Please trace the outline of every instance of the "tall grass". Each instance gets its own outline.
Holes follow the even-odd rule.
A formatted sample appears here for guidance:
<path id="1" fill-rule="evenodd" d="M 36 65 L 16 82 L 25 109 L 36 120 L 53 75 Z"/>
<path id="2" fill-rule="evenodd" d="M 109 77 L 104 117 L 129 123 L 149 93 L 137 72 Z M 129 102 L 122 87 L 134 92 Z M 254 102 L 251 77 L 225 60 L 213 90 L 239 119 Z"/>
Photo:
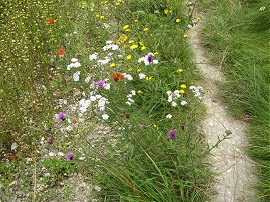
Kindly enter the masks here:
<path id="1" fill-rule="evenodd" d="M 270 197 L 270 174 L 269 170 L 270 164 L 270 149 L 269 145 L 270 141 L 269 126 L 270 115 L 269 110 L 269 86 L 270 82 L 269 55 L 269 28 L 270 22 L 268 1 L 241 1 L 237 0 L 227 1 L 218 1 L 212 0 L 201 3 L 201 9 L 207 10 L 206 23 L 202 34 L 205 45 L 209 50 L 213 56 L 212 60 L 216 63 L 223 61 L 221 65 L 228 81 L 223 87 L 223 92 L 222 96 L 224 100 L 230 107 L 230 111 L 237 117 L 250 123 L 248 139 L 249 137 L 250 146 L 248 152 L 251 157 L 258 163 L 260 171 L 258 173 L 259 181 L 256 186 L 258 191 L 258 194 L 262 201 L 269 201 Z M 265 6 L 265 11 L 262 7 Z"/>

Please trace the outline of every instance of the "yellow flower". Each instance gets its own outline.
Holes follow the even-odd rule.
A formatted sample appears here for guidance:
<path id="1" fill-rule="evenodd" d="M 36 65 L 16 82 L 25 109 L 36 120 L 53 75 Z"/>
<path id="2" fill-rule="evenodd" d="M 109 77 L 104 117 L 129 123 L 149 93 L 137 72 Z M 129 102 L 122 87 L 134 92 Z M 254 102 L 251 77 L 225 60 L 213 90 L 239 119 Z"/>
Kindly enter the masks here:
<path id="1" fill-rule="evenodd" d="M 180 68 L 176 71 L 180 73 L 184 71 L 182 70 L 184 69 Z"/>
<path id="2" fill-rule="evenodd" d="M 178 24 L 181 20 L 180 19 L 176 19 L 176 21 Z"/>
<path id="3" fill-rule="evenodd" d="M 158 55 L 160 53 L 158 52 L 154 52 L 154 55 Z"/>
<path id="4" fill-rule="evenodd" d="M 188 34 L 185 34 L 183 35 L 185 39 L 186 38 L 188 37 Z"/>
<path id="5" fill-rule="evenodd" d="M 134 69 L 131 68 L 129 68 L 128 71 L 130 72 Z"/>
<path id="6" fill-rule="evenodd" d="M 117 65 L 115 63 L 111 63 L 110 66 L 111 67 L 115 67 Z"/>
<path id="7" fill-rule="evenodd" d="M 146 48 L 147 47 L 143 46 L 142 45 L 141 50 L 145 50 Z"/>
<path id="8" fill-rule="evenodd" d="M 165 9 L 164 12 L 166 15 L 169 14 L 173 13 L 172 12 L 171 10 Z"/>
<path id="9" fill-rule="evenodd" d="M 145 79 L 148 81 L 152 80 L 152 77 L 145 76 L 147 77 Z"/>
<path id="10" fill-rule="evenodd" d="M 186 85 L 184 84 L 183 83 L 180 87 L 184 89 L 186 88 Z"/>
<path id="11" fill-rule="evenodd" d="M 136 19 L 133 21 L 136 23 L 139 21 Z"/>
<path id="12" fill-rule="evenodd" d="M 145 31 L 145 32 L 149 30 L 148 28 L 144 28 L 143 31 Z"/>
<path id="13" fill-rule="evenodd" d="M 115 5 L 118 6 L 121 4 L 118 2 L 116 2 Z"/>
<path id="14" fill-rule="evenodd" d="M 129 40 L 128 44 L 129 42 L 130 44 L 134 42 L 134 40 Z"/>
<path id="15" fill-rule="evenodd" d="M 101 16 L 98 14 L 96 14 L 96 18 L 99 18 Z"/>
<path id="16" fill-rule="evenodd" d="M 197 17 L 197 21 L 200 21 L 202 19 L 199 17 Z"/>
<path id="17" fill-rule="evenodd" d="M 142 94 L 143 92 L 140 90 L 137 91 L 138 94 Z"/>
<path id="18" fill-rule="evenodd" d="M 126 58 L 128 60 L 130 60 L 132 57 L 132 55 L 127 55 Z"/>
<path id="19" fill-rule="evenodd" d="M 123 42 L 127 41 L 128 38 L 127 35 L 123 34 L 125 35 L 120 36 L 118 40 L 119 42 Z"/>
<path id="20" fill-rule="evenodd" d="M 139 47 L 138 46 L 137 44 L 133 44 L 133 45 L 129 47 L 133 50 Z"/>
<path id="21" fill-rule="evenodd" d="M 137 69 L 137 72 L 141 72 L 141 69 Z"/>
<path id="22" fill-rule="evenodd" d="M 185 92 L 182 88 L 179 92 L 182 94 L 186 93 Z"/>
<path id="23" fill-rule="evenodd" d="M 130 32 L 130 29 L 127 29 L 124 31 L 129 32 Z"/>
<path id="24" fill-rule="evenodd" d="M 157 128 L 157 125 L 155 124 L 153 124 L 153 128 Z"/>
<path id="25" fill-rule="evenodd" d="M 98 18 L 103 19 L 104 19 L 104 16 L 102 15 Z"/>
<path id="26" fill-rule="evenodd" d="M 124 25 L 123 28 L 125 30 L 129 28 L 129 25 Z"/>

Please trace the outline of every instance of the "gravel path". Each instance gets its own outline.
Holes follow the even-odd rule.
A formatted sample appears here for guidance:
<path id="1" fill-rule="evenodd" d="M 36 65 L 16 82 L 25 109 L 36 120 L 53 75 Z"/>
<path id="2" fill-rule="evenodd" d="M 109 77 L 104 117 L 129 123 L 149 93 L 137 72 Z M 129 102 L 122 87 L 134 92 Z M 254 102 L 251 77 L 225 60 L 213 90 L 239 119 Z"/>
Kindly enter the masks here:
<path id="1" fill-rule="evenodd" d="M 218 136 L 221 140 L 225 134 L 225 131 L 228 130 L 232 132 L 229 139 L 224 140 L 219 146 L 211 151 L 211 156 L 209 157 L 209 161 L 213 166 L 211 170 L 219 174 L 214 180 L 213 189 L 217 192 L 213 194 L 212 202 L 221 202 L 254 201 L 254 191 L 251 186 L 255 179 L 254 173 L 255 171 L 255 165 L 249 158 L 244 151 L 248 144 L 246 136 L 246 126 L 244 122 L 234 119 L 227 113 L 227 109 L 216 96 L 218 91 L 217 82 L 225 82 L 225 79 L 221 72 L 219 67 L 211 65 L 205 56 L 204 51 L 199 38 L 201 26 L 203 21 L 200 21 L 198 25 L 191 28 L 189 32 L 189 40 L 190 46 L 194 53 L 194 61 L 196 64 L 198 69 L 204 77 L 206 83 L 204 84 L 205 91 L 205 95 L 203 99 L 207 113 L 205 120 L 202 120 L 201 127 L 206 136 L 206 140 L 210 147 L 214 145 L 218 140 Z"/>

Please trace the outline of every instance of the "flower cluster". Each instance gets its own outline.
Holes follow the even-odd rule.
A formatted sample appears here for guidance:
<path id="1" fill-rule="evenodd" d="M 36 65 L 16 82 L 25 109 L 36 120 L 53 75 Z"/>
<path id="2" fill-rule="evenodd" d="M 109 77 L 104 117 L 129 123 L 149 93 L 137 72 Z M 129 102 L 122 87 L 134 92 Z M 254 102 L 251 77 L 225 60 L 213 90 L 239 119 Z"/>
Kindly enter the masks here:
<path id="1" fill-rule="evenodd" d="M 126 104 L 131 105 L 135 102 L 134 99 L 131 98 L 136 95 L 136 91 L 135 90 L 131 90 L 131 93 L 127 95 L 128 100 L 127 100 Z"/>
<path id="2" fill-rule="evenodd" d="M 198 86 L 199 87 L 191 86 L 189 88 L 194 94 L 194 96 L 200 98 L 198 99 L 202 99 L 202 95 L 201 90 L 202 92 L 203 88 L 204 87 Z"/>
<path id="3" fill-rule="evenodd" d="M 71 70 L 73 67 L 76 68 L 80 67 L 81 65 L 78 61 L 78 59 L 74 58 L 71 59 L 71 64 L 67 65 L 67 70 Z"/>
<path id="4" fill-rule="evenodd" d="M 180 91 L 178 90 L 173 91 L 175 92 L 169 91 L 166 92 L 168 96 L 168 97 L 167 101 L 172 104 L 171 105 L 171 106 L 176 107 L 177 105 L 176 100 L 181 97 Z"/>

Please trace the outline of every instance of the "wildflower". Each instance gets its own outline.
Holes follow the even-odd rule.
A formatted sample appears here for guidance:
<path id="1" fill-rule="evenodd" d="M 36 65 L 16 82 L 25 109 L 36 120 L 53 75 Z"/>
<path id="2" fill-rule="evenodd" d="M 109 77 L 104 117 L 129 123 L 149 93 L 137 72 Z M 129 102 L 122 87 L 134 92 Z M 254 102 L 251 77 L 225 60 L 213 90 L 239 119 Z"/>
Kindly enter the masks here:
<path id="1" fill-rule="evenodd" d="M 183 37 L 186 38 L 188 37 L 188 34 L 184 34 Z"/>
<path id="2" fill-rule="evenodd" d="M 129 28 L 129 25 L 124 25 L 123 28 L 125 30 Z"/>
<path id="3" fill-rule="evenodd" d="M 98 53 L 94 52 L 96 53 L 91 54 L 89 57 L 90 61 L 96 60 L 98 55 Z"/>
<path id="4" fill-rule="evenodd" d="M 153 128 L 155 128 L 156 130 L 157 126 L 156 124 L 155 124 L 153 124 Z"/>
<path id="5" fill-rule="evenodd" d="M 75 125 L 77 122 L 74 118 L 72 121 L 72 125 L 73 123 Z"/>
<path id="6" fill-rule="evenodd" d="M 133 21 L 136 23 L 139 21 L 136 19 Z"/>
<path id="7" fill-rule="evenodd" d="M 133 80 L 133 77 L 129 74 L 123 73 L 124 77 L 125 78 L 129 80 L 129 81 Z"/>
<path id="8" fill-rule="evenodd" d="M 85 82 L 88 83 L 90 82 L 91 78 L 90 76 L 89 76 L 85 78 Z"/>
<path id="9" fill-rule="evenodd" d="M 265 10 L 265 6 L 263 6 L 259 8 L 260 11 L 264 11 Z"/>
<path id="10" fill-rule="evenodd" d="M 143 31 L 145 31 L 145 32 L 149 30 L 149 28 L 144 28 Z"/>
<path id="11" fill-rule="evenodd" d="M 105 81 L 103 80 L 99 80 L 97 83 L 98 88 L 103 88 L 105 85 Z"/>
<path id="12" fill-rule="evenodd" d="M 65 113 L 61 112 L 60 113 L 55 115 L 55 116 L 59 123 L 65 120 L 66 116 Z"/>
<path id="13" fill-rule="evenodd" d="M 77 71 L 77 72 L 73 74 L 73 78 L 75 82 L 79 81 L 80 71 Z"/>
<path id="14" fill-rule="evenodd" d="M 130 60 L 132 57 L 132 55 L 127 55 L 126 58 L 128 60 Z"/>
<path id="15" fill-rule="evenodd" d="M 120 80 L 124 79 L 124 75 L 123 74 L 114 72 L 114 73 L 111 74 L 112 81 L 113 80 L 116 82 Z"/>
<path id="16" fill-rule="evenodd" d="M 138 94 L 142 94 L 143 92 L 140 90 L 137 91 Z"/>
<path id="17" fill-rule="evenodd" d="M 171 114 L 167 114 L 166 117 L 167 119 L 171 119 L 172 117 L 172 115 Z"/>
<path id="18" fill-rule="evenodd" d="M 170 139 L 174 139 L 178 136 L 177 135 L 173 129 L 170 129 L 169 133 L 168 131 L 168 138 Z"/>
<path id="19" fill-rule="evenodd" d="M 142 71 L 141 70 L 140 68 L 138 69 L 137 70 L 138 73 Z"/>
<path id="20" fill-rule="evenodd" d="M 176 71 L 180 73 L 184 71 L 182 70 L 184 69 L 180 68 Z"/>
<path id="21" fill-rule="evenodd" d="M 17 154 L 15 153 L 11 155 L 8 159 L 10 161 L 17 159 Z"/>
<path id="22" fill-rule="evenodd" d="M 183 83 L 180 87 L 184 89 L 186 88 L 186 85 L 184 84 Z"/>
<path id="23" fill-rule="evenodd" d="M 181 101 L 181 105 L 183 106 L 187 104 L 187 102 L 185 101 Z"/>
<path id="24" fill-rule="evenodd" d="M 146 49 L 146 48 L 147 47 L 143 46 L 140 48 L 142 51 Z"/>
<path id="25" fill-rule="evenodd" d="M 104 88 L 104 89 L 109 90 L 110 88 L 110 84 L 109 83 L 105 83 Z"/>
<path id="26" fill-rule="evenodd" d="M 67 66 L 67 70 L 69 70 L 73 68 L 73 67 L 76 68 L 80 67 L 81 65 L 78 61 L 78 59 L 74 58 L 72 58 L 71 61 L 72 63 Z"/>
<path id="27" fill-rule="evenodd" d="M 175 21 L 177 23 L 179 23 L 181 20 L 177 18 Z"/>
<path id="28" fill-rule="evenodd" d="M 53 144 L 53 140 L 50 136 L 49 138 L 48 136 L 47 141 L 49 144 Z"/>
<path id="29" fill-rule="evenodd" d="M 184 94 L 186 92 L 182 89 L 178 92 L 180 92 L 180 94 Z"/>
<path id="30" fill-rule="evenodd" d="M 45 21 L 48 22 L 50 24 L 54 24 L 54 20 L 51 18 L 50 18 L 47 20 Z"/>
<path id="31" fill-rule="evenodd" d="M 115 67 L 117 65 L 115 63 L 111 63 L 110 66 L 111 67 Z"/>
<path id="32" fill-rule="evenodd" d="M 134 49 L 138 48 L 138 45 L 136 44 L 134 44 L 130 46 L 130 49 L 134 50 Z"/>
<path id="33" fill-rule="evenodd" d="M 181 124 L 180 127 L 183 131 L 185 129 L 185 125 L 183 124 Z"/>
<path id="34" fill-rule="evenodd" d="M 69 161 L 73 159 L 74 157 L 73 153 L 71 152 L 70 152 L 66 154 L 66 159 Z"/>
<path id="35" fill-rule="evenodd" d="M 64 56 L 65 51 L 62 49 L 61 48 L 58 52 L 59 57 L 60 56 Z"/>
<path id="36" fill-rule="evenodd" d="M 102 115 L 103 120 L 107 120 L 109 117 L 109 115 L 105 114 Z"/>
<path id="37" fill-rule="evenodd" d="M 171 14 L 173 12 L 171 10 L 165 9 L 164 12 L 166 15 Z"/>
<path id="38" fill-rule="evenodd" d="M 97 19 L 98 18 L 101 16 L 98 14 L 95 15 Z"/>
<path id="39" fill-rule="evenodd" d="M 197 17 L 197 21 L 200 21 L 202 19 L 199 17 Z"/>
<path id="40" fill-rule="evenodd" d="M 128 71 L 130 72 L 134 69 L 131 68 L 129 68 Z"/>
<path id="41" fill-rule="evenodd" d="M 139 59 L 138 62 L 144 62 L 145 65 L 150 65 L 151 63 L 156 64 L 158 64 L 158 60 L 155 60 L 154 58 L 154 54 L 150 52 L 147 54 L 147 55 Z"/>
<path id="42" fill-rule="evenodd" d="M 151 75 L 149 78 L 147 75 L 145 79 L 148 81 L 152 80 L 152 79 Z"/>
<path id="43" fill-rule="evenodd" d="M 143 130 L 146 129 L 146 126 L 142 125 L 140 125 L 139 128 Z"/>
<path id="44" fill-rule="evenodd" d="M 178 104 L 174 101 L 172 101 L 171 105 L 174 107 L 178 106 L 176 105 Z"/>
<path id="45" fill-rule="evenodd" d="M 104 19 L 106 17 L 102 15 L 99 16 L 100 19 Z"/>

